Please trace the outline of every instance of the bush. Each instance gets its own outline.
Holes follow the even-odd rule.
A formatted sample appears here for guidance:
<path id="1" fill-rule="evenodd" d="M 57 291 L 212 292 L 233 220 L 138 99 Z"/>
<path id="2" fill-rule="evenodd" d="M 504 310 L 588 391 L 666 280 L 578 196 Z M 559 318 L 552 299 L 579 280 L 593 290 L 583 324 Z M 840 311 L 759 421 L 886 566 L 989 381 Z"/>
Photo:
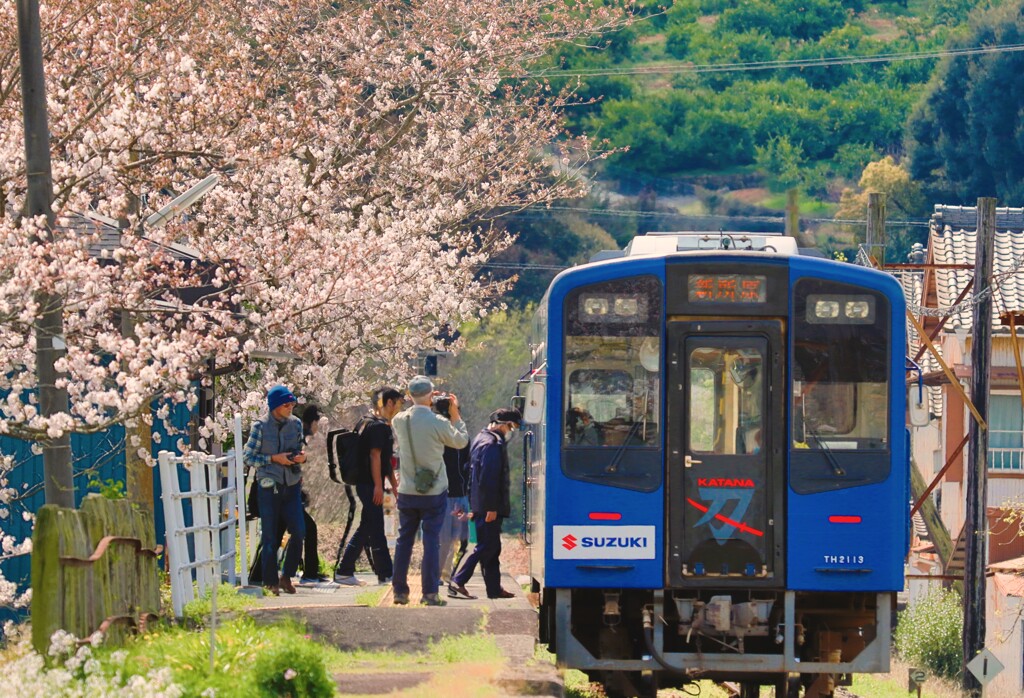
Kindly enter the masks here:
<path id="1" fill-rule="evenodd" d="M 963 661 L 962 647 L 963 627 L 963 610 L 961 597 L 953 590 L 934 589 L 925 597 L 899 614 L 895 635 L 896 648 L 901 657 L 908 661 L 922 666 L 938 676 L 953 679 L 958 677 Z"/>
<path id="2" fill-rule="evenodd" d="M 286 697 L 293 698 L 329 698 L 335 694 L 335 685 L 327 673 L 321 653 L 315 646 L 307 644 L 299 644 L 264 651 L 257 659 L 253 673 L 258 695 L 270 698 Z"/>

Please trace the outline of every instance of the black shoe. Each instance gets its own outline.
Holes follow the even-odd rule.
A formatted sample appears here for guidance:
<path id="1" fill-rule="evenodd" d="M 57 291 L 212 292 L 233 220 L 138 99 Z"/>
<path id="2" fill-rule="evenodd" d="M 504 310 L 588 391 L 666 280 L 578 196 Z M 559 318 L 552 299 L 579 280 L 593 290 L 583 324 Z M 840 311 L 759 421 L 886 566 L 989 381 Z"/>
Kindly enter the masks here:
<path id="1" fill-rule="evenodd" d="M 469 600 L 478 598 L 477 597 L 469 593 L 464 585 L 458 585 L 454 583 L 450 583 L 448 586 L 448 595 L 450 598 L 469 599 Z"/>
<path id="2" fill-rule="evenodd" d="M 491 599 L 505 599 L 514 598 L 517 594 L 506 590 L 502 589 L 495 595 L 489 595 L 488 598 Z"/>

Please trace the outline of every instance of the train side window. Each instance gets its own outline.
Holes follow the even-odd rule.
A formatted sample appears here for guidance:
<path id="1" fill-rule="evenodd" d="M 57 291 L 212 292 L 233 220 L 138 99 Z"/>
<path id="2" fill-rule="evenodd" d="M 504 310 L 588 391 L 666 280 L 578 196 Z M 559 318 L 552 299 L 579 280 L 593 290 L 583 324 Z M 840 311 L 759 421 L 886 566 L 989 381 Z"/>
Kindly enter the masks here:
<path id="1" fill-rule="evenodd" d="M 792 434 L 791 481 L 796 492 L 809 492 L 881 481 L 889 474 L 889 416 L 890 316 L 888 301 L 882 293 L 833 281 L 801 278 L 794 287 L 793 307 L 792 390 Z"/>
<path id="2" fill-rule="evenodd" d="M 563 469 L 567 476 L 633 489 L 652 490 L 659 486 L 663 469 L 661 459 L 661 370 L 662 287 L 658 279 L 644 276 L 609 281 L 577 289 L 566 296 L 563 370 L 564 386 L 562 451 Z"/>

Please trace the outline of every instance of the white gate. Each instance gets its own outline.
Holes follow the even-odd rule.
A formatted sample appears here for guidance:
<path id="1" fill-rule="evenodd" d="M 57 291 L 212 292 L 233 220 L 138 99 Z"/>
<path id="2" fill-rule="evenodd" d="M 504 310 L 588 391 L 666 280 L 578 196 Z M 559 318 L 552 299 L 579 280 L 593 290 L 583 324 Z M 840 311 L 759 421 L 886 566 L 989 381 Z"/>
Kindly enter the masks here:
<path id="1" fill-rule="evenodd" d="M 234 450 L 222 457 L 196 452 L 178 456 L 162 450 L 158 457 L 164 514 L 173 608 L 176 617 L 182 617 L 184 604 L 195 598 L 192 581 L 194 571 L 200 597 L 213 586 L 220 583 L 225 571 L 230 584 L 248 585 L 248 528 L 245 524 L 245 472 L 242 459 L 241 415 L 234 415 Z M 190 474 L 189 491 L 181 491 L 178 467 L 185 467 Z M 185 527 L 183 501 L 191 500 L 193 525 Z M 194 559 L 189 555 L 188 536 L 192 536 Z M 240 580 L 236 576 L 236 557 L 240 563 Z"/>

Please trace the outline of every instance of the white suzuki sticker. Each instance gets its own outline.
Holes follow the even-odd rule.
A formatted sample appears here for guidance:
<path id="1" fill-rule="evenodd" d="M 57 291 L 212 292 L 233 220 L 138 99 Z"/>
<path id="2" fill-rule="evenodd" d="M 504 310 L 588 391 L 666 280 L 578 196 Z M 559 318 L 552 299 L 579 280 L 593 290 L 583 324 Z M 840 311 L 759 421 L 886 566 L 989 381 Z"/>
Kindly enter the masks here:
<path id="1" fill-rule="evenodd" d="M 583 525 L 571 526 L 557 525 L 552 527 L 553 559 L 575 560 L 592 559 L 655 559 L 655 526 L 595 526 Z"/>

